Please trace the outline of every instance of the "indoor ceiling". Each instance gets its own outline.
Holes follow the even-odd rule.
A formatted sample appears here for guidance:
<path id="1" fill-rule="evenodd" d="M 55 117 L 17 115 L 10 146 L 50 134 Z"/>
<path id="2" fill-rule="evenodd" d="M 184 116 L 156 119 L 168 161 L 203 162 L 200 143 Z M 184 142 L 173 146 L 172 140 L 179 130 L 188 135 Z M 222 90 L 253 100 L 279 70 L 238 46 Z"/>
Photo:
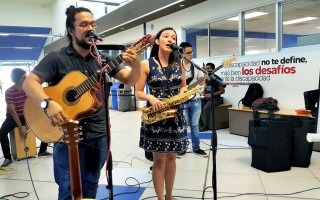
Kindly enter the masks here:
<path id="1" fill-rule="evenodd" d="M 111 12 L 97 20 L 99 24 L 97 32 L 103 37 L 131 28 L 144 23 L 189 7 L 207 0 L 163 0 L 159 1 L 143 0 L 80 0 L 83 1 L 87 1 L 104 3 L 106 5 L 116 6 L 117 12 Z M 49 36 L 51 38 L 51 28 L 47 27 L 29 27 L 7 26 L 0 26 L 0 66 L 9 61 L 23 61 L 30 62 L 37 61 Z M 44 50 L 45 54 L 47 47 L 47 52 L 62 47 L 61 43 L 67 43 L 67 37 L 65 36 L 58 41 L 46 46 Z M 52 3 L 56 0 L 24 0 L 29 2 L 38 3 L 43 2 L 48 3 Z M 183 6 L 177 4 L 183 1 Z M 6 33 L 12 33 L 9 35 Z"/>
<path id="2" fill-rule="evenodd" d="M 107 6 L 109 2 L 121 5 L 115 6 L 116 12 L 111 12 L 97 20 L 99 24 L 97 31 L 101 37 L 106 37 L 115 33 L 123 31 L 164 16 L 203 2 L 208 0 L 163 0 L 159 1 L 143 0 L 82 0 L 80 1 L 104 2 Z M 59 48 L 68 43 L 66 36 L 48 45 L 44 46 L 48 37 L 31 37 L 23 34 L 42 34 L 47 35 L 51 33 L 51 27 L 26 27 L 4 26 L 0 26 L 0 61 L 6 60 L 25 61 L 37 61 L 42 50 L 46 53 Z M 303 7 L 286 7 L 292 14 L 283 16 L 285 21 L 288 18 L 295 18 L 312 14 L 319 18 L 311 22 L 298 24 L 284 27 L 284 33 L 291 34 L 309 34 L 320 33 L 319 28 L 312 30 L 315 26 L 319 27 L 320 15 L 318 11 L 320 7 L 320 1 L 311 0 L 307 1 L 303 1 Z M 263 17 L 250 19 L 246 25 L 246 31 L 253 30 L 267 32 L 274 31 L 274 5 L 267 9 L 270 17 Z M 226 30 L 235 30 L 234 27 L 237 27 L 237 22 L 227 22 L 224 20 L 220 23 L 216 23 L 213 29 Z M 44 2 L 51 3 L 56 0 L 24 0 L 32 2 Z M 207 29 L 208 25 L 205 23 L 193 28 L 202 28 Z M 3 33 L 16 33 L 15 36 L 4 36 Z"/>
<path id="3" fill-rule="evenodd" d="M 7 26 L 0 26 L 0 61 L 7 60 L 5 61 L 12 60 L 18 60 L 33 61 L 38 59 L 46 41 L 48 37 L 43 37 L 43 35 L 49 35 L 52 29 L 48 27 L 29 27 Z M 11 35 L 7 35 L 8 32 Z"/>

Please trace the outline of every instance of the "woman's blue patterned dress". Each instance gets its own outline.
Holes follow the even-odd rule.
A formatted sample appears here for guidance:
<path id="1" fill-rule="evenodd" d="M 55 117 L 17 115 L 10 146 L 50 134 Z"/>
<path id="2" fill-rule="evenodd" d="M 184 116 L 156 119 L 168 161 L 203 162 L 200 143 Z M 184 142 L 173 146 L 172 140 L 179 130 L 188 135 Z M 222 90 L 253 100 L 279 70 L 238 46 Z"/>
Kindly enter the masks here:
<path id="1" fill-rule="evenodd" d="M 188 146 L 187 129 L 185 119 L 183 113 L 182 106 L 178 106 L 178 112 L 177 116 L 173 118 L 169 118 L 149 125 L 142 122 L 140 133 L 140 139 L 139 146 L 148 152 L 176 153 L 186 151 Z M 180 89 L 182 80 L 181 75 L 181 69 L 178 65 L 173 67 L 167 67 L 163 68 L 156 63 L 153 58 L 149 58 L 149 69 L 150 67 L 149 75 L 147 81 L 149 88 L 149 93 L 160 99 L 165 99 L 175 95 L 179 94 Z M 165 74 L 166 70 L 170 74 Z M 148 102 L 146 106 L 151 106 Z M 171 70 L 167 70 L 171 68 Z"/>

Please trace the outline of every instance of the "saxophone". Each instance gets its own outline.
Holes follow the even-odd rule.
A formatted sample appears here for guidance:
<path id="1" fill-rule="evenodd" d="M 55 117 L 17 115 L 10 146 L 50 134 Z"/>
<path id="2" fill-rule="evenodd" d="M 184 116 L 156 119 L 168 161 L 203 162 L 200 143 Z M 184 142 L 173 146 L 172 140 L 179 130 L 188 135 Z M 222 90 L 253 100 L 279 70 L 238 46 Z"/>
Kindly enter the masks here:
<path id="1" fill-rule="evenodd" d="M 171 107 L 181 104 L 183 99 L 188 98 L 192 98 L 196 93 L 204 88 L 204 86 L 198 85 L 197 86 L 189 90 L 184 93 L 181 93 L 177 95 L 171 97 L 163 101 L 164 108 L 160 111 L 154 112 L 152 108 L 152 106 L 142 108 L 142 113 L 141 120 L 146 124 L 152 124 L 159 121 L 169 118 L 176 117 L 177 109 L 174 109 Z"/>

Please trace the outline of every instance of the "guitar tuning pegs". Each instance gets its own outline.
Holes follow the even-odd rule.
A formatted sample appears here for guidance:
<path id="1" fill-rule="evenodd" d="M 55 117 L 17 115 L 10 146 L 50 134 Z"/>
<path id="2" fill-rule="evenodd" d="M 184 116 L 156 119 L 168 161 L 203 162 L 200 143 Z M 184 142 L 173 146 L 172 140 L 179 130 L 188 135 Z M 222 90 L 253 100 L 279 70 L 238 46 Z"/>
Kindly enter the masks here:
<path id="1" fill-rule="evenodd" d="M 82 126 L 78 126 L 78 130 L 81 130 L 79 131 L 83 130 L 83 127 Z"/>

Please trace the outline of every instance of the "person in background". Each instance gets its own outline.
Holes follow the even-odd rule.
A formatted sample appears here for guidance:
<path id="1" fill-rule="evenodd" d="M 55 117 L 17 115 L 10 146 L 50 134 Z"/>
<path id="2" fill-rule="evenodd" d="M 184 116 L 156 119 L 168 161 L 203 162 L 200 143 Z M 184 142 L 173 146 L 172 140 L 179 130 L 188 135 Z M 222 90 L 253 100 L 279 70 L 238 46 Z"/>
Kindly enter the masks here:
<path id="1" fill-rule="evenodd" d="M 7 105 L 6 118 L 2 125 L 0 129 L 0 138 L 2 150 L 5 159 L 1 167 L 6 167 L 12 163 L 12 159 L 11 155 L 9 142 L 8 135 L 15 127 L 18 127 L 21 137 L 25 138 L 27 134 L 27 131 L 25 127 L 25 120 L 23 114 L 23 105 L 26 99 L 26 95 L 22 88 L 23 82 L 26 76 L 26 72 L 19 68 L 14 68 L 11 72 L 11 79 L 14 84 L 5 91 L 5 100 Z"/>
<path id="2" fill-rule="evenodd" d="M 70 6 L 66 11 L 66 27 L 69 45 L 58 50 L 51 52 L 45 56 L 27 77 L 24 83 L 23 87 L 31 101 L 43 108 L 53 125 L 60 126 L 66 123 L 69 119 L 62 106 L 50 98 L 43 90 L 42 83 L 47 82 L 49 86 L 53 86 L 59 83 L 69 73 L 73 71 L 79 71 L 85 76 L 95 76 L 97 71 L 102 67 L 94 55 L 90 51 L 90 47 L 92 43 L 91 39 L 88 35 L 89 32 L 96 31 L 97 26 L 92 13 L 88 8 Z M 86 198 L 95 199 L 97 191 L 100 176 L 100 172 L 106 161 L 108 152 L 107 129 L 107 117 L 100 98 L 100 90 L 97 90 L 95 94 L 99 102 L 96 102 L 98 106 L 97 110 L 90 115 L 80 121 L 79 125 L 82 126 L 83 139 L 78 144 L 78 148 L 81 174 L 82 198 Z M 55 181 L 59 186 L 59 192 L 58 199 L 63 200 L 72 199 L 69 162 L 68 145 L 64 143 L 60 142 L 54 144 L 53 155 Z M 139 78 L 140 70 L 140 61 L 136 52 L 129 48 L 122 54 L 122 59 L 127 62 L 128 68 L 121 66 L 117 66 L 107 71 L 109 75 L 117 79 L 126 85 L 133 86 Z M 108 58 L 107 63 L 111 61 Z"/>
<path id="3" fill-rule="evenodd" d="M 52 156 L 52 153 L 47 151 L 48 143 L 42 142 L 41 142 L 38 153 L 38 157 L 43 157 Z"/>
<path id="4" fill-rule="evenodd" d="M 200 148 L 199 129 L 199 121 L 201 113 L 201 106 L 200 91 L 194 97 L 183 104 L 184 109 L 184 113 L 186 117 L 187 123 L 190 127 L 191 135 L 192 149 L 194 153 L 200 156 L 207 156 L 206 152 Z M 186 77 L 188 87 L 189 86 L 195 84 L 205 85 L 205 80 L 206 78 L 203 72 L 196 68 L 192 63 L 185 59 L 184 58 L 181 62 L 183 70 L 187 71 L 186 72 Z M 183 42 L 179 45 L 182 47 L 184 55 L 187 59 L 192 60 L 193 50 L 192 45 L 188 42 Z M 186 152 L 178 153 L 178 157 L 184 155 Z M 190 89 L 192 88 L 187 88 Z"/>
<path id="5" fill-rule="evenodd" d="M 161 111 L 164 107 L 162 100 L 174 96 L 187 90 L 186 86 L 185 71 L 180 67 L 177 53 L 172 51 L 169 45 L 177 43 L 177 34 L 173 28 L 168 27 L 160 30 L 155 37 L 155 42 L 152 48 L 149 59 L 142 61 L 140 77 L 136 85 L 136 95 L 138 99 L 147 101 L 147 106 L 151 106 L 154 112 Z M 155 190 L 158 200 L 164 200 L 164 186 L 165 188 L 165 200 L 174 200 L 172 192 L 176 173 L 176 154 L 187 150 L 187 132 L 185 124 L 185 120 L 183 114 L 182 105 L 174 106 L 178 110 L 175 117 L 166 119 L 150 124 L 145 124 L 143 121 L 141 125 L 139 146 L 147 152 L 153 152 L 153 162 L 152 175 Z M 145 94 L 144 89 L 148 82 L 150 94 Z"/>
<path id="6" fill-rule="evenodd" d="M 210 125 L 212 122 L 212 116 L 211 97 L 211 85 L 210 81 L 206 80 L 206 86 L 204 92 L 204 97 L 202 103 L 201 121 L 198 123 L 201 125 L 200 130 L 201 132 L 209 130 Z M 214 106 L 216 107 L 220 105 L 221 103 L 221 95 L 225 93 L 225 91 L 224 86 L 219 85 L 218 81 L 214 85 Z M 206 65 L 206 69 L 208 73 L 208 74 L 212 74 L 213 70 L 215 69 L 215 65 L 212 63 L 207 63 Z M 222 80 L 219 76 L 214 74 L 215 78 L 222 81 Z"/>
<path id="7" fill-rule="evenodd" d="M 2 150 L 5 159 L 1 167 L 6 167 L 12 163 L 12 158 L 10 150 L 10 146 L 8 136 L 9 133 L 14 130 L 15 127 L 18 127 L 21 137 L 24 138 L 27 136 L 26 123 L 23 113 L 23 109 L 24 103 L 27 97 L 22 87 L 22 85 L 26 77 L 26 72 L 19 68 L 14 68 L 11 72 L 11 79 L 14 84 L 5 91 L 5 99 L 7 106 L 6 118 L 2 125 L 0 129 L 0 138 Z M 48 144 L 42 142 L 40 146 L 39 156 L 49 156 L 53 154 L 47 152 L 47 148 Z"/>

